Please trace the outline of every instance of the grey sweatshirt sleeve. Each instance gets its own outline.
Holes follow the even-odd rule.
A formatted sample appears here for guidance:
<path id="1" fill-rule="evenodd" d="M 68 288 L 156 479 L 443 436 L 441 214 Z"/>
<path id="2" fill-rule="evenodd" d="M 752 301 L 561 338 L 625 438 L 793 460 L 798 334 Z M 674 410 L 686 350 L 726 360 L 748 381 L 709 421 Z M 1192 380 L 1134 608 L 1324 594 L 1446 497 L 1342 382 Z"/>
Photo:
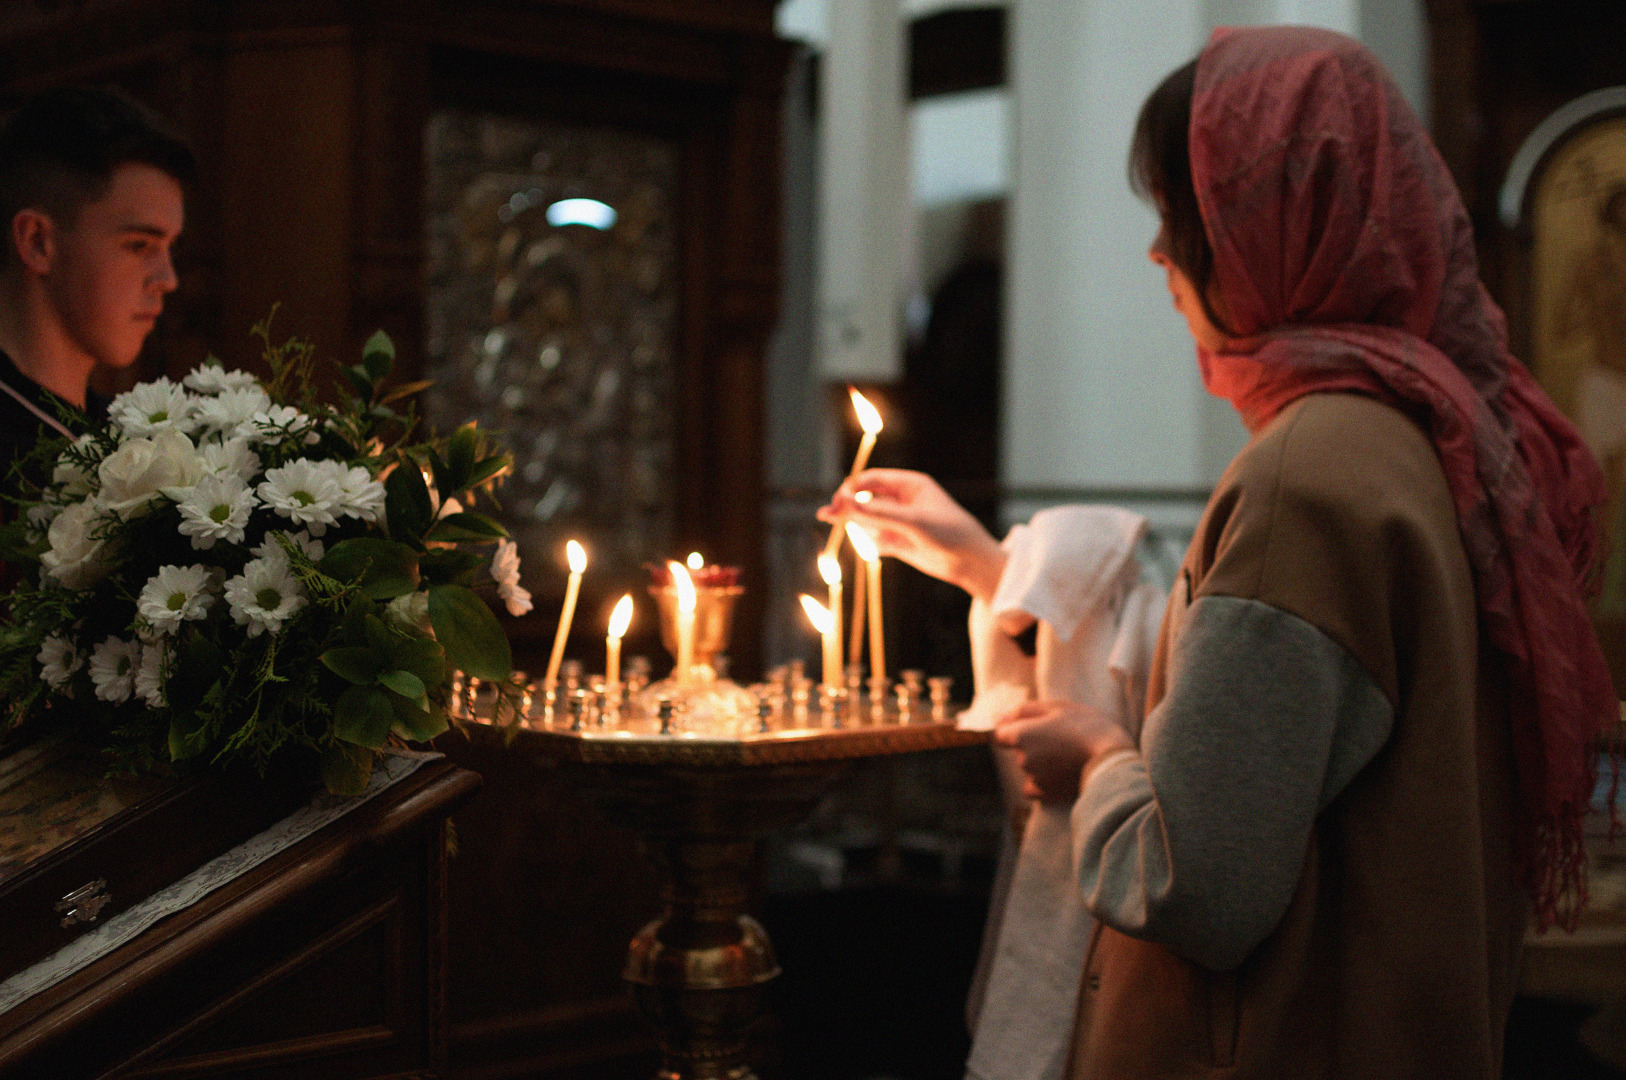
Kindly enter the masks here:
<path id="1" fill-rule="evenodd" d="M 1140 754 L 1117 757 L 1091 773 L 1072 811 L 1075 866 L 1088 906 L 1101 921 L 1129 935 L 1158 942 L 1212 970 L 1234 969 L 1272 931 L 1285 912 L 1301 874 L 1315 816 L 1379 750 L 1393 723 L 1392 705 L 1349 653 L 1311 623 L 1259 601 L 1207 595 L 1188 608 L 1172 651 L 1168 694 L 1144 722 Z"/>

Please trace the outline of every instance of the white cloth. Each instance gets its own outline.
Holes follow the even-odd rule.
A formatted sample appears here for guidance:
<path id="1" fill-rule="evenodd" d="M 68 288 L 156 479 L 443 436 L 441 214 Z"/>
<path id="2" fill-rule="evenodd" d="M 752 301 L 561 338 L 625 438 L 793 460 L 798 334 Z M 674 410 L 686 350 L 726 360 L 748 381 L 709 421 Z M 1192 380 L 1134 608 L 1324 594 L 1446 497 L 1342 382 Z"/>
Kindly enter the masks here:
<path id="1" fill-rule="evenodd" d="M 1164 603 L 1162 591 L 1142 577 L 1134 552 L 1146 530 L 1146 520 L 1128 511 L 1106 506 L 1075 506 L 1043 510 L 1027 525 L 1017 525 L 1003 543 L 1009 560 L 992 602 L 973 601 L 970 620 L 975 696 L 960 725 L 983 729 L 1027 698 L 1064 699 L 1093 706 L 1119 721 L 1133 739 L 1139 735 L 1149 668 Z M 1033 805 L 1015 854 L 996 885 L 981 968 L 986 974 L 980 1005 L 973 1001 L 973 1045 L 966 1072 L 968 1080 L 1059 1080 L 1065 1075 L 1085 954 L 1094 927 L 1073 869 L 1069 807 Z M 1013 752 L 996 749 L 995 758 L 1014 820 L 1027 806 Z M 1035 655 L 1028 658 L 1010 637 L 1038 620 Z"/>

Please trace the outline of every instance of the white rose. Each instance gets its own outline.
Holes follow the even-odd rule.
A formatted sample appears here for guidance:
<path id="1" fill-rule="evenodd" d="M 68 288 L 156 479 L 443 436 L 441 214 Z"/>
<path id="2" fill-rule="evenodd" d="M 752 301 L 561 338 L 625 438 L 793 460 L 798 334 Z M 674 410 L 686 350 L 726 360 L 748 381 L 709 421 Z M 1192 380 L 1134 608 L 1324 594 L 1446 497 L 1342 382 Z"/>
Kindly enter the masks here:
<path id="1" fill-rule="evenodd" d="M 53 519 L 47 534 L 50 548 L 41 555 L 41 562 L 48 574 L 68 588 L 81 589 L 90 587 L 106 573 L 107 567 L 102 558 L 104 541 L 92 536 L 97 521 L 98 509 L 93 503 L 86 501 L 70 505 Z"/>
<path id="2" fill-rule="evenodd" d="M 100 500 L 103 506 L 126 520 L 145 512 L 163 487 L 183 488 L 195 485 L 202 475 L 203 465 L 190 439 L 182 433 L 172 430 L 161 432 L 150 439 L 138 438 L 128 440 L 100 463 L 98 471 L 101 482 Z"/>

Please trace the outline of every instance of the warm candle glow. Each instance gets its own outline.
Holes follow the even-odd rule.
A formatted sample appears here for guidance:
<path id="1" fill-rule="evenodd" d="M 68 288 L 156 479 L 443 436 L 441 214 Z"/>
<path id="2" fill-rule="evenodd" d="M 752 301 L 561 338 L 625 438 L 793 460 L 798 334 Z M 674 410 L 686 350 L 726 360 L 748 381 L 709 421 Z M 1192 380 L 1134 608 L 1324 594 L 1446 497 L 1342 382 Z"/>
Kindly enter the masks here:
<path id="1" fill-rule="evenodd" d="M 696 551 L 690 553 L 686 560 L 688 569 L 692 571 L 700 571 L 705 565 L 705 561 L 700 552 Z"/>
<path id="2" fill-rule="evenodd" d="M 879 413 L 869 401 L 853 387 L 849 387 L 849 393 L 863 432 L 849 478 L 856 478 L 866 468 L 878 434 L 884 426 Z M 823 555 L 834 556 L 839 548 L 842 532 L 839 520 L 832 528 Z"/>
<path id="3" fill-rule="evenodd" d="M 606 641 L 606 684 L 613 689 L 620 684 L 620 664 L 622 640 L 630 624 L 633 608 L 632 596 L 628 593 L 619 600 L 611 614 Z"/>
<path id="4" fill-rule="evenodd" d="M 543 685 L 550 688 L 555 686 L 580 589 L 583 574 L 587 566 L 587 555 L 583 546 L 573 538 L 566 545 L 567 559 L 570 569 L 564 603 Z"/>
<path id="5" fill-rule="evenodd" d="M 877 547 L 867 531 L 855 523 L 849 521 L 846 525 L 847 534 L 858 557 L 866 563 L 878 560 L 880 556 Z"/>
<path id="6" fill-rule="evenodd" d="M 839 560 L 831 556 L 821 555 L 818 560 L 820 573 L 828 588 L 828 607 L 832 628 L 825 641 L 826 683 L 833 689 L 841 684 L 841 669 L 843 649 L 842 602 L 842 574 Z"/>
<path id="7" fill-rule="evenodd" d="M 866 489 L 855 492 L 853 497 L 855 502 L 861 505 L 866 505 L 871 502 L 874 496 L 872 491 Z"/>
<path id="8" fill-rule="evenodd" d="M 630 594 L 626 594 L 618 601 L 613 610 L 609 621 L 608 636 L 618 639 L 624 637 L 630 625 L 633 612 L 633 599 Z"/>
<path id="9" fill-rule="evenodd" d="M 827 609 L 812 597 L 802 593 L 799 598 L 810 622 L 821 635 L 822 655 L 822 684 L 831 691 L 840 686 L 840 672 L 841 658 L 838 634 L 840 622 L 839 609 Z"/>
<path id="10" fill-rule="evenodd" d="M 688 683 L 693 665 L 693 649 L 697 593 L 685 565 L 672 560 L 668 565 L 677 595 L 677 623 L 678 653 L 674 675 L 675 680 L 680 683 Z"/>
<path id="11" fill-rule="evenodd" d="M 819 634 L 828 634 L 833 626 L 833 618 L 830 612 L 812 596 L 804 593 L 799 595 L 799 599 L 810 622 Z"/>
<path id="12" fill-rule="evenodd" d="M 862 430 L 868 435 L 878 434 L 883 428 L 883 422 L 879 413 L 871 403 L 855 388 L 849 386 L 849 393 Z"/>

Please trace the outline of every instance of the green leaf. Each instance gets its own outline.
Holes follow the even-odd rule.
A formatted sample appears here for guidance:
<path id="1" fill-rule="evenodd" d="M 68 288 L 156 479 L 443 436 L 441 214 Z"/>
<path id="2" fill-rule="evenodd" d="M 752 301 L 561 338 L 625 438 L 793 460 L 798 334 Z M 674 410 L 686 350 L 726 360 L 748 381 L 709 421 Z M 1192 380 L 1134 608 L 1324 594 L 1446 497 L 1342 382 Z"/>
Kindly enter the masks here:
<path id="1" fill-rule="evenodd" d="M 427 447 L 427 455 L 432 476 L 435 487 L 443 501 L 455 494 L 450 487 L 449 469 L 446 463 L 434 447 Z"/>
<path id="2" fill-rule="evenodd" d="M 382 746 L 394 721 L 394 713 L 387 693 L 376 687 L 353 686 L 341 694 L 334 708 L 334 733 L 337 738 L 349 743 L 374 749 Z"/>
<path id="3" fill-rule="evenodd" d="M 419 581 L 418 555 L 411 548 L 401 543 L 374 537 L 361 537 L 342 541 L 334 545 L 317 565 L 322 572 L 343 582 L 359 584 L 362 595 L 373 600 L 388 600 L 415 590 Z M 391 510 L 391 523 L 393 528 L 394 518 Z"/>
<path id="4" fill-rule="evenodd" d="M 474 579 L 474 574 L 486 564 L 487 555 L 477 552 L 440 548 L 429 550 L 420 558 L 421 580 L 431 585 L 446 584 L 470 584 Z"/>
<path id="5" fill-rule="evenodd" d="M 438 642 L 430 638 L 402 637 L 398 635 L 389 652 L 389 660 L 396 668 L 412 673 L 427 687 L 437 686 L 446 681 L 445 651 Z"/>
<path id="6" fill-rule="evenodd" d="M 367 645 L 366 624 L 367 616 L 376 616 L 380 606 L 375 602 L 364 597 L 356 597 L 344 613 L 341 629 L 344 640 L 354 645 Z"/>
<path id="7" fill-rule="evenodd" d="M 367 644 L 385 657 L 389 657 L 399 636 L 391 630 L 381 617 L 371 614 L 364 622 L 363 631 Z M 387 661 L 385 667 L 398 666 Z"/>
<path id="8" fill-rule="evenodd" d="M 357 746 L 335 743 L 323 749 L 320 764 L 321 774 L 327 790 L 333 794 L 351 796 L 360 794 L 365 788 L 372 771 L 373 754 L 370 750 Z"/>
<path id="9" fill-rule="evenodd" d="M 392 340 L 381 328 L 371 336 L 363 347 L 363 365 L 370 378 L 376 383 L 388 375 L 392 368 L 396 353 Z"/>
<path id="10" fill-rule="evenodd" d="M 485 515 L 473 512 L 462 512 L 448 515 L 436 522 L 425 536 L 425 541 L 484 541 L 507 538 L 510 534 L 502 525 Z"/>
<path id="11" fill-rule="evenodd" d="M 339 370 L 346 380 L 364 402 L 372 399 L 373 385 L 363 369 L 358 366 L 342 366 Z"/>
<path id="12" fill-rule="evenodd" d="M 379 651 L 367 646 L 342 646 L 325 651 L 320 657 L 321 662 L 330 670 L 347 681 L 362 687 L 369 686 L 378 681 L 381 674 L 388 666 L 386 659 Z"/>
<path id="13" fill-rule="evenodd" d="M 456 495 L 468 488 L 475 465 L 478 448 L 478 429 L 473 421 L 461 425 L 450 438 L 447 451 L 448 478 L 452 495 Z"/>
<path id="14" fill-rule="evenodd" d="M 437 585 L 429 589 L 429 615 L 437 639 L 445 650 L 446 662 L 454 668 L 483 679 L 502 680 L 509 678 L 512 667 L 512 657 L 509 644 L 498 621 L 486 604 L 472 590 L 456 585 Z"/>
<path id="15" fill-rule="evenodd" d="M 416 702 L 422 700 L 425 695 L 425 687 L 423 682 L 417 675 L 405 670 L 395 669 L 383 672 L 376 678 L 380 684 L 409 700 Z"/>
<path id="16" fill-rule="evenodd" d="M 439 711 L 426 711 L 399 697 L 391 696 L 391 703 L 395 716 L 395 722 L 391 730 L 396 734 L 411 741 L 428 742 L 444 732 L 448 726 L 444 713 Z"/>
<path id="17" fill-rule="evenodd" d="M 474 488 L 496 476 L 505 473 L 511 469 L 512 463 L 511 456 L 505 453 L 492 456 L 484 459 L 475 465 L 465 486 L 467 488 Z"/>
<path id="18" fill-rule="evenodd" d="M 387 518 L 391 536 L 401 540 L 420 540 L 432 520 L 432 504 L 428 489 L 417 462 L 403 455 L 398 465 L 385 480 Z"/>
<path id="19" fill-rule="evenodd" d="M 380 404 L 387 404 L 418 393 L 434 385 L 434 380 L 417 380 L 395 385 L 383 394 L 380 400 Z"/>
<path id="20" fill-rule="evenodd" d="M 168 736 L 168 747 L 171 759 L 177 762 L 184 761 L 196 756 L 206 748 L 207 741 L 204 731 L 204 725 L 195 712 L 188 711 L 174 716 L 171 721 Z"/>

